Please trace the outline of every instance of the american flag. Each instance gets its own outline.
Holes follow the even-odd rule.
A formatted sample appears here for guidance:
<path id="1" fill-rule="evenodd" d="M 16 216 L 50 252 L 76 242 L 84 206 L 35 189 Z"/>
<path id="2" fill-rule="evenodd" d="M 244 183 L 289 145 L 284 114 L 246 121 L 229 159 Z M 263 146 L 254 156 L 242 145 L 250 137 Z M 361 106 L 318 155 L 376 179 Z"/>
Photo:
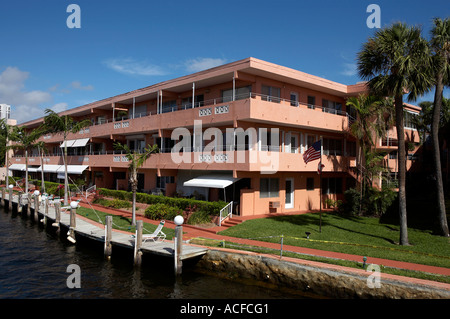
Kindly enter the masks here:
<path id="1" fill-rule="evenodd" d="M 303 155 L 303 158 L 306 165 L 308 162 L 320 159 L 321 155 L 321 140 L 318 140 L 311 145 Z"/>

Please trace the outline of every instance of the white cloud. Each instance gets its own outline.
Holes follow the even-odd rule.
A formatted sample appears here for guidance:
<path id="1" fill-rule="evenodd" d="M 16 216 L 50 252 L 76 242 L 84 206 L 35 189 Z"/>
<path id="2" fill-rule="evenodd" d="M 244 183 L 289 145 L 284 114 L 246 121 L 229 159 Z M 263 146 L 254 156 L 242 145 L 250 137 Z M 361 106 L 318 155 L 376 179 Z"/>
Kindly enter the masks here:
<path id="1" fill-rule="evenodd" d="M 168 74 L 164 69 L 159 66 L 148 63 L 144 61 L 138 61 L 132 58 L 127 58 L 123 59 L 109 59 L 103 62 L 109 68 L 120 73 L 132 75 L 157 76 Z"/>
<path id="2" fill-rule="evenodd" d="M 347 76 L 352 76 L 357 75 L 357 67 L 356 63 L 344 63 L 344 70 L 340 73 Z"/>
<path id="3" fill-rule="evenodd" d="M 197 58 L 195 59 L 191 59 L 186 61 L 185 64 L 186 69 L 190 72 L 196 72 L 212 68 L 221 65 L 225 64 L 227 61 L 226 59 L 216 58 Z"/>
<path id="4" fill-rule="evenodd" d="M 29 76 L 29 72 L 22 71 L 15 67 L 7 67 L 0 75 L 0 102 L 12 105 L 12 109 L 11 118 L 16 119 L 19 123 L 43 116 L 43 111 L 38 105 L 52 101 L 52 96 L 47 92 L 38 90 L 26 91 L 25 86 L 25 82 Z"/>
<path id="5" fill-rule="evenodd" d="M 75 89 L 84 90 L 89 90 L 89 91 L 94 89 L 94 87 L 92 85 L 82 86 L 81 82 L 77 81 L 73 81 L 71 84 L 71 87 Z"/>
<path id="6" fill-rule="evenodd" d="M 66 110 L 68 106 L 68 104 L 64 102 L 60 103 L 58 103 L 54 105 L 51 107 L 49 108 L 52 110 L 57 113 L 61 112 Z"/>

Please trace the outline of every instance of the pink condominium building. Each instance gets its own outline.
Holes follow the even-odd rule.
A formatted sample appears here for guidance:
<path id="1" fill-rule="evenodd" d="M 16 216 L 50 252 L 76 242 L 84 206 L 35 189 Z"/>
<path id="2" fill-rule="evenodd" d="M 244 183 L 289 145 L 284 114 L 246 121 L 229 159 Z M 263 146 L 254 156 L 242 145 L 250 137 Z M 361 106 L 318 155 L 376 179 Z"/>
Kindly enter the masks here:
<path id="1" fill-rule="evenodd" d="M 60 115 L 69 115 L 76 120 L 90 119 L 92 125 L 68 137 L 68 171 L 71 182 L 81 178 L 85 180 L 86 185 L 114 189 L 128 190 L 128 162 L 125 156 L 112 145 L 116 142 L 126 144 L 133 150 L 142 150 L 147 144 L 158 144 L 161 153 L 151 156 L 139 171 L 139 192 L 162 193 L 167 196 L 194 196 L 212 201 L 221 199 L 235 204 L 234 213 L 244 216 L 256 214 L 299 211 L 319 208 L 320 198 L 318 160 L 305 163 L 302 156 L 315 141 L 322 140 L 322 204 L 326 198 L 341 199 L 345 190 L 355 186 L 358 146 L 348 127 L 353 119 L 351 110 L 346 107 L 346 98 L 368 92 L 365 84 L 345 85 L 254 58 L 247 58 L 242 60 L 153 85 L 61 112 Z M 63 138 L 61 134 L 47 134 L 40 139 L 46 143 L 49 153 L 43 157 L 45 180 L 59 182 L 64 176 L 62 150 Z M 377 141 L 377 147 L 392 152 L 384 159 L 394 175 L 397 169 L 395 128 L 392 128 L 386 137 Z M 418 142 L 420 138 L 408 119 L 420 111 L 418 107 L 406 105 L 405 133 L 409 141 Z M 9 169 L 17 176 L 23 174 L 25 160 L 20 152 L 16 152 Z M 41 161 L 36 150 L 29 159 L 29 171 L 41 175 Z M 43 123 L 43 117 L 21 124 L 31 129 Z M 414 162 L 409 159 L 408 168 Z"/>

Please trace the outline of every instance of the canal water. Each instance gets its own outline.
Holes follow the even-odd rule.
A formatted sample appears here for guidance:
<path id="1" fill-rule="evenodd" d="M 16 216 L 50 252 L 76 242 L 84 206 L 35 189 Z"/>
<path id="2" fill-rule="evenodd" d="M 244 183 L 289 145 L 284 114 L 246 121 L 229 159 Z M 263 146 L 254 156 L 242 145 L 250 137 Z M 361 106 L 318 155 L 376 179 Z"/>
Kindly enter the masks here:
<path id="1" fill-rule="evenodd" d="M 71 244 L 50 229 L 46 229 L 31 219 L 0 209 L 0 299 L 91 299 L 95 298 L 112 299 L 134 299 L 138 298 L 167 299 L 264 299 L 303 298 L 298 295 L 262 287 L 234 282 L 188 270 L 184 272 L 180 279 L 176 280 L 173 271 L 173 262 L 167 258 L 144 258 L 141 269 L 133 267 L 133 259 L 131 252 L 114 250 L 111 261 L 103 259 L 103 247 L 91 241 L 82 242 L 76 245 Z M 67 281 L 74 273 L 67 267 L 74 264 L 79 265 L 81 288 L 68 288 Z"/>

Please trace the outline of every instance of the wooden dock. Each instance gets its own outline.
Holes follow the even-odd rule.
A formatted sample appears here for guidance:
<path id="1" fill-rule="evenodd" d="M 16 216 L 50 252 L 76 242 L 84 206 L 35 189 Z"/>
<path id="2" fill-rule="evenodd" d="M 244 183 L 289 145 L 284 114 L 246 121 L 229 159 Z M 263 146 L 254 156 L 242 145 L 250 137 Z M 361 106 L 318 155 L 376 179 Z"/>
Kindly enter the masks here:
<path id="1" fill-rule="evenodd" d="M 140 265 L 140 256 L 143 254 L 152 254 L 172 258 L 174 258 L 175 264 L 175 269 L 178 268 L 182 260 L 204 255 L 209 249 L 183 243 L 179 255 L 177 255 L 176 249 L 176 240 L 172 241 L 167 240 L 154 242 L 149 241 L 138 243 L 137 240 L 138 236 L 134 234 L 112 229 L 108 235 L 105 225 L 99 224 L 81 217 L 73 213 L 71 218 L 71 208 L 59 208 L 58 204 L 54 205 L 50 205 L 46 203 L 37 203 L 39 209 L 35 210 L 35 203 L 34 196 L 22 196 L 19 204 L 19 194 L 12 195 L 12 203 L 9 202 L 9 193 L 2 189 L 0 197 L 1 205 L 10 210 L 16 208 L 18 213 L 26 214 L 31 217 L 32 214 L 37 222 L 50 224 L 54 227 L 62 228 L 60 227 L 68 228 L 67 239 L 73 243 L 76 243 L 76 238 L 80 236 L 103 243 L 105 243 L 105 255 L 107 243 L 109 246 L 109 257 L 111 254 L 111 246 L 118 246 L 134 250 L 138 258 Z M 137 245 L 138 249 L 134 249 Z"/>

